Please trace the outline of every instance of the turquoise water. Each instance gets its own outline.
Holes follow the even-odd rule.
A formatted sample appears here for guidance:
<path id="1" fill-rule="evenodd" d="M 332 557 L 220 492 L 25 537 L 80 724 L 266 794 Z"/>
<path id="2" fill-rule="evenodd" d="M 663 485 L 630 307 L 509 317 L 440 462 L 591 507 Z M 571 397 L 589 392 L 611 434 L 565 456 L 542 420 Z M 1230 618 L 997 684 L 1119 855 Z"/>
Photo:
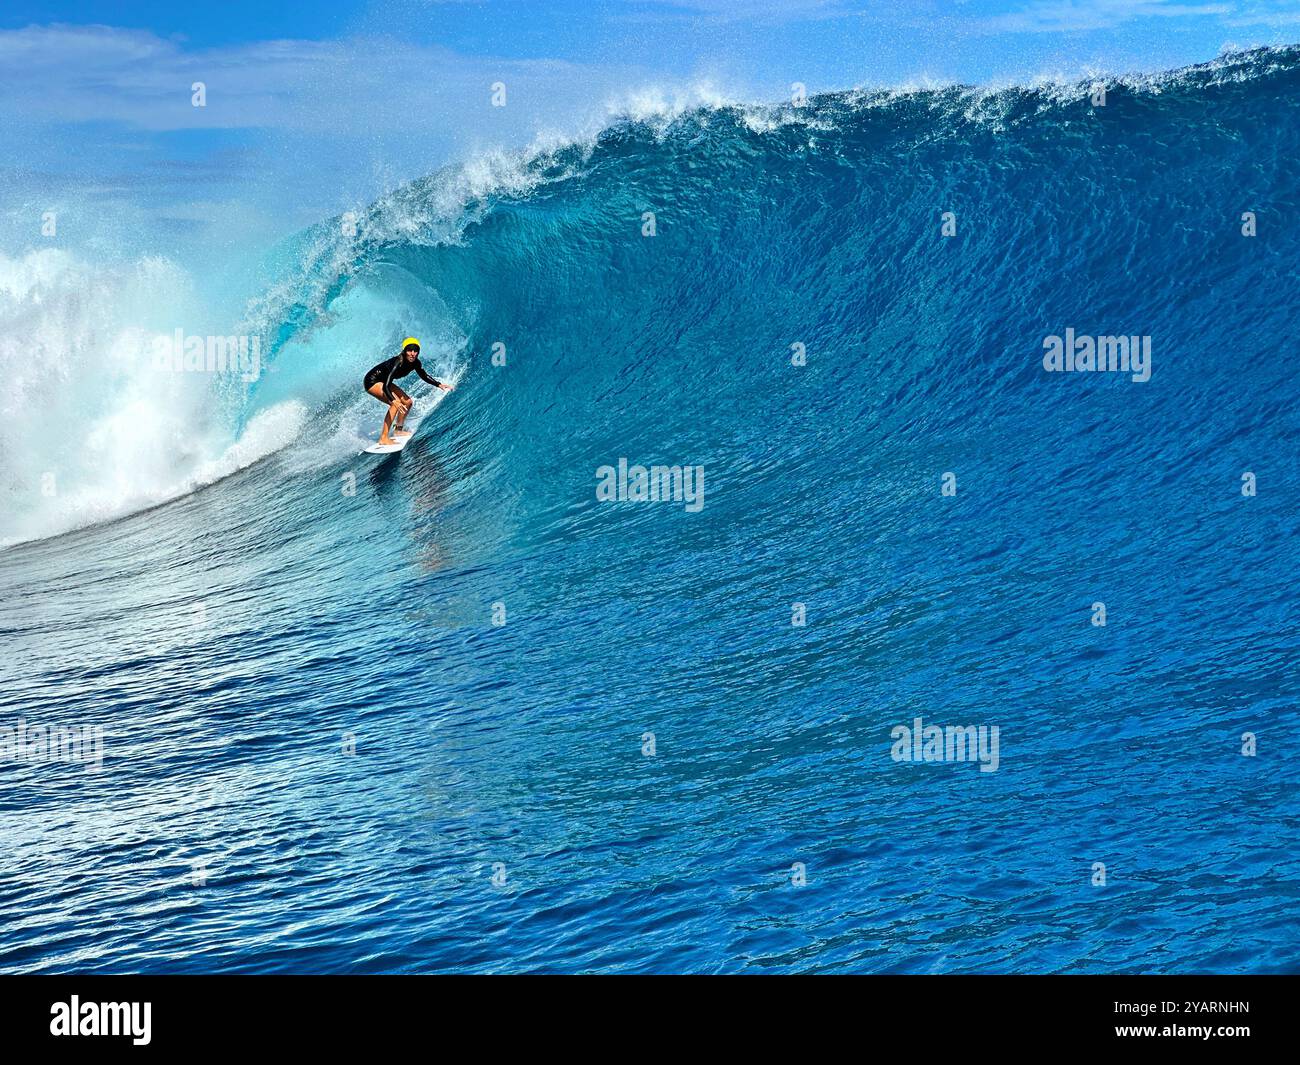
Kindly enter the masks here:
<path id="1" fill-rule="evenodd" d="M 7 971 L 410 972 L 414 971 L 1271 972 L 1297 968 L 1296 619 L 1297 390 L 1292 349 L 1299 243 L 1300 59 L 1276 50 L 1112 88 L 1105 108 L 1090 107 L 1086 88 L 830 95 L 799 109 L 719 108 L 614 124 L 595 140 L 525 157 L 486 175 L 455 167 L 373 205 L 351 238 L 329 222 L 259 260 L 273 283 L 246 311 L 268 361 L 258 382 L 205 392 L 201 451 L 165 454 L 118 410 L 100 452 L 49 457 L 65 489 L 43 498 L 34 466 L 10 468 L 0 581 L 4 721 L 102 727 L 103 767 L 11 757 L 0 764 L 0 969 Z M 383 411 L 358 392 L 364 371 L 411 331 L 456 391 L 437 403 L 414 387 L 424 423 L 400 457 L 357 456 Z M 1043 338 L 1065 332 L 1150 336 L 1152 376 L 1043 372 Z M 598 468 L 620 461 L 704 467 L 703 506 L 597 500 Z M 892 729 L 924 723 L 998 727 L 998 765 L 894 760 Z M 1257 212 L 1258 236 L 1242 236 L 1242 211 Z M 113 502 L 93 494 L 113 473 Z"/>

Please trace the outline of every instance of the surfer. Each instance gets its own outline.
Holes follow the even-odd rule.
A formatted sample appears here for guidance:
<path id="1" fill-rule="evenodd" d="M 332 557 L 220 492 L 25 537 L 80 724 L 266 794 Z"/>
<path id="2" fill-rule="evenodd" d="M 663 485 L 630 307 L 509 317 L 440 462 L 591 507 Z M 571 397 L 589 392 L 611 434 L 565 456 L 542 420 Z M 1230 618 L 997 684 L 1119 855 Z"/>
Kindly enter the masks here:
<path id="1" fill-rule="evenodd" d="M 392 381 L 414 372 L 429 384 L 446 391 L 452 390 L 452 386 L 438 381 L 426 372 L 419 361 L 420 345 L 416 338 L 408 337 L 403 343 L 401 353 L 375 366 L 364 376 L 364 390 L 388 406 L 378 445 L 389 445 L 397 443 L 395 439 L 412 435 L 402 427 L 413 406 L 413 399 Z"/>

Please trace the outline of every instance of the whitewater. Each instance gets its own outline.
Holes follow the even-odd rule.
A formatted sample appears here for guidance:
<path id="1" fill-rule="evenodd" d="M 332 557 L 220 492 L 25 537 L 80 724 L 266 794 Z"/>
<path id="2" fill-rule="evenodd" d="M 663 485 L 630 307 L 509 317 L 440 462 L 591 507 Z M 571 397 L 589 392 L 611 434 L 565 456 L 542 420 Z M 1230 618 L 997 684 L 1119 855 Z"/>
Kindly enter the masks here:
<path id="1" fill-rule="evenodd" d="M 1300 49 L 1241 52 L 1186 70 L 1095 82 L 845 91 L 777 105 L 647 99 L 590 134 L 457 163 L 264 249 L 217 277 L 162 255 L 36 245 L 0 253 L 0 624 L 7 719 L 102 732 L 102 766 L 6 757 L 0 782 L 5 869 L 0 881 L 0 971 L 375 972 L 453 971 L 1276 972 L 1296 966 L 1296 606 L 1297 390 L 1289 338 L 1300 307 Z M 360 378 L 410 334 L 449 395 L 414 386 L 420 430 L 399 457 L 361 456 L 383 415 Z M 1149 375 L 1044 371 L 1045 340 L 1124 336 L 1150 342 Z M 152 345 L 175 335 L 257 338 L 257 374 L 160 371 Z M 998 739 L 994 771 L 940 757 L 890 758 L 894 731 L 921 720 Z M 600 486 L 636 465 L 699 472 L 699 507 Z"/>

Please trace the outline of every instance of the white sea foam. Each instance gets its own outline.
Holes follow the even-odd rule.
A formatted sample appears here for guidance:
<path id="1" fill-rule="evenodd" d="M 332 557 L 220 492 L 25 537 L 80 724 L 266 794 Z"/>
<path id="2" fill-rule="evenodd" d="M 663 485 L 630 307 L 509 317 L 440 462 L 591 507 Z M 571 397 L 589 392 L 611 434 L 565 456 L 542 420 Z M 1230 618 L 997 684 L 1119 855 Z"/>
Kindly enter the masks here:
<path id="1" fill-rule="evenodd" d="M 174 263 L 158 257 L 96 265 L 62 250 L 41 249 L 13 258 L 0 255 L 0 374 L 7 386 L 0 393 L 0 494 L 4 500 L 0 542 L 5 545 L 48 536 L 109 519 L 182 495 L 239 469 L 291 441 L 305 411 L 289 407 L 254 418 L 236 439 L 229 431 L 218 380 L 207 374 L 157 372 L 150 354 L 152 338 L 201 315 L 189 276 Z"/>

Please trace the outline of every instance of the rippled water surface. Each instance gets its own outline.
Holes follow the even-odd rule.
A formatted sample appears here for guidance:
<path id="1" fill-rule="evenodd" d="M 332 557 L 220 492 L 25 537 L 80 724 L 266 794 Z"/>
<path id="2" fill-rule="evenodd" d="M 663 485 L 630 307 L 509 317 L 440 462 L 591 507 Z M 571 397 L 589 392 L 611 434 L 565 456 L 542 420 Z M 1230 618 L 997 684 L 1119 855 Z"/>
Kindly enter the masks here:
<path id="1" fill-rule="evenodd" d="M 0 968 L 5 971 L 348 972 L 477 971 L 1270 972 L 1297 968 L 1297 491 L 1296 275 L 1300 240 L 1300 65 L 1285 52 L 1115 90 L 1103 114 L 1076 97 L 1024 91 L 821 97 L 798 115 L 704 110 L 659 127 L 633 122 L 526 164 L 527 181 L 472 199 L 449 221 L 421 185 L 375 207 L 367 243 L 291 266 L 263 325 L 281 336 L 266 377 L 231 415 L 233 433 L 306 402 L 301 434 L 240 471 L 118 520 L 9 546 L 0 556 L 4 721 L 103 727 L 103 768 L 11 758 L 0 763 Z M 353 425 L 376 428 L 350 338 L 393 328 L 424 334 L 430 368 L 459 382 L 398 457 L 359 456 Z M 1043 372 L 1043 338 L 1065 331 L 1151 335 L 1152 378 Z M 595 470 L 620 459 L 704 466 L 704 506 L 597 502 Z M 890 730 L 925 723 L 998 727 L 998 765 L 895 762 Z M 1259 236 L 1240 236 L 1241 211 L 1258 211 Z M 957 236 L 938 235 L 943 210 L 957 213 Z"/>

